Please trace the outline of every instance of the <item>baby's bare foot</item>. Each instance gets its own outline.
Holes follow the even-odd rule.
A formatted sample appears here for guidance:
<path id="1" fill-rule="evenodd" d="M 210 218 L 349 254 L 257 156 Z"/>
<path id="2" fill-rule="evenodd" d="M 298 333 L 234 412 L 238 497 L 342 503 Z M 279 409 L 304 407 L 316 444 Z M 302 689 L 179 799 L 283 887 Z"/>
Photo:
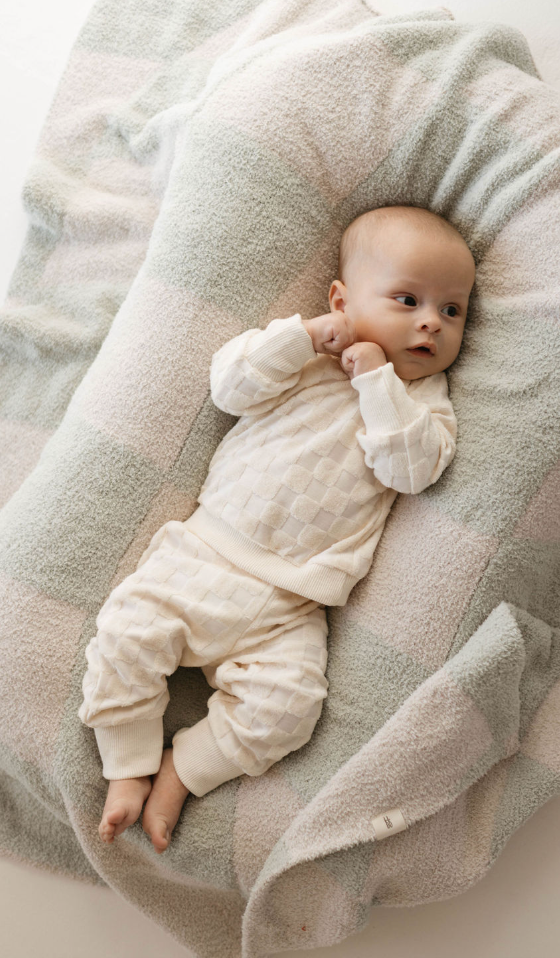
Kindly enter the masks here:
<path id="1" fill-rule="evenodd" d="M 142 826 L 144 831 L 150 836 L 156 852 L 161 853 L 167 848 L 173 830 L 176 824 L 189 791 L 180 780 L 175 769 L 172 756 L 174 751 L 171 747 L 163 750 L 162 762 L 159 770 L 154 778 L 151 792 L 143 813 Z"/>
<path id="2" fill-rule="evenodd" d="M 151 775 L 142 777 L 110 781 L 102 818 L 98 829 L 101 840 L 109 844 L 138 819 L 143 805 L 151 790 L 152 786 Z"/>

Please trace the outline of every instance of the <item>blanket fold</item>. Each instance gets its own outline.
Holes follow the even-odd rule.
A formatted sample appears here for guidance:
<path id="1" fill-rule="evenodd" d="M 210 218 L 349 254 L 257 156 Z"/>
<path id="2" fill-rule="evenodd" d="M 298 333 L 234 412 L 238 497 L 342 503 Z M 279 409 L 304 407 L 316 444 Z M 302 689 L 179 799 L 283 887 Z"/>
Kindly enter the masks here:
<path id="1" fill-rule="evenodd" d="M 390 835 L 393 855 L 407 857 L 418 838 L 417 824 L 446 808 L 456 806 L 464 792 L 500 763 L 523 750 L 520 744 L 551 684 L 560 680 L 560 630 L 549 628 L 509 603 L 501 602 L 458 653 L 422 683 L 373 736 L 305 807 L 282 837 L 283 857 L 274 849 L 254 888 L 243 920 L 247 930 L 246 950 L 251 953 L 253 936 L 273 953 L 286 944 L 285 929 L 271 902 L 291 900 L 290 929 L 295 933 L 304 923 L 314 946 L 333 944 L 331 936 L 321 930 L 320 922 L 310 924 L 307 898 L 298 905 L 290 888 L 308 880 L 307 862 L 327 858 L 362 843 L 378 843 Z M 390 892 L 385 883 L 394 880 L 381 869 L 372 869 L 370 890 L 378 903 Z M 413 888 L 390 889 L 392 904 L 415 904 Z M 292 946 L 302 938 L 294 933 Z"/>
<path id="2" fill-rule="evenodd" d="M 542 82 L 522 33 L 499 23 L 462 24 L 442 6 L 390 18 L 360 0 L 164 0 L 97 0 L 76 40 L 29 168 L 23 194 L 30 226 L 0 314 L 0 854 L 91 883 L 105 884 L 157 923 L 197 958 L 263 958 L 283 950 L 333 945 L 366 926 L 373 906 L 418 904 L 458 895 L 484 876 L 516 829 L 560 790 L 559 424 L 560 342 L 556 295 L 560 242 L 560 110 L 557 94 Z M 398 204 L 422 206 L 448 218 L 464 236 L 478 265 L 462 349 L 446 376 L 457 424 L 456 456 L 437 482 L 415 494 L 397 494 L 368 575 L 353 588 L 345 605 L 328 608 L 328 694 L 311 740 L 259 776 L 240 776 L 199 797 L 189 794 L 166 854 L 157 857 L 139 819 L 110 847 L 100 842 L 97 830 L 107 791 L 95 733 L 77 718 L 88 646 L 99 610 L 112 589 L 133 571 L 161 525 L 193 515 L 208 464 L 236 417 L 214 405 L 210 391 L 210 358 L 222 344 L 249 329 L 299 314 L 304 320 L 326 312 L 341 234 L 352 219 L 369 208 Z M 162 743 L 204 721 L 211 689 L 199 669 L 180 668 L 169 677 Z"/>

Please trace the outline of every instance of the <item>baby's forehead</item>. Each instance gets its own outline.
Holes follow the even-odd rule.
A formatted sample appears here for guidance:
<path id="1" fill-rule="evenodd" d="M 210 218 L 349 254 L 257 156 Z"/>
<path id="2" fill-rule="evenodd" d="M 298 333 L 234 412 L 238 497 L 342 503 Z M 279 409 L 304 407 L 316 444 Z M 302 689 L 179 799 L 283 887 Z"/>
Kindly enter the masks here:
<path id="1" fill-rule="evenodd" d="M 475 271 L 473 259 L 467 247 L 463 250 L 457 246 L 451 249 L 449 245 L 433 244 L 437 248 L 435 257 L 433 253 L 433 247 L 428 237 L 422 245 L 421 251 L 407 255 L 398 249 L 394 254 L 388 246 L 362 251 L 362 255 L 356 256 L 354 264 L 355 275 L 369 275 L 388 281 L 408 285 L 429 286 L 449 290 L 450 284 L 458 293 L 471 288 Z"/>

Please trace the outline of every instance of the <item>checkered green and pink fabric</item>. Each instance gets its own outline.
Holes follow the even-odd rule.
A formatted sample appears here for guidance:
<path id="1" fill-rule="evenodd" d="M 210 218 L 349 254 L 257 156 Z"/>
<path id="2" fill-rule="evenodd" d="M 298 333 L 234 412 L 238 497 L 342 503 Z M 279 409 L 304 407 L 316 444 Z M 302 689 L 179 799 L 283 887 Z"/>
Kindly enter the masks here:
<path id="1" fill-rule="evenodd" d="M 41 134 L 23 191 L 29 229 L 0 314 L 0 854 L 86 882 L 107 885 L 169 932 L 195 958 L 252 958 L 339 942 L 368 924 L 372 906 L 421 904 L 458 895 L 483 877 L 515 830 L 560 789 L 560 448 L 559 395 L 560 106 L 557 93 L 542 82 L 522 33 L 506 25 L 459 23 L 443 6 L 388 18 L 361 0 L 98 0 L 78 36 Z M 132 572 L 158 527 L 191 515 L 213 451 L 236 419 L 213 406 L 208 379 L 211 355 L 241 331 L 301 312 L 304 319 L 326 312 L 341 234 L 351 220 L 369 208 L 397 204 L 421 206 L 444 216 L 460 230 L 475 256 L 477 271 L 461 353 L 446 375 L 458 427 L 457 454 L 438 482 L 418 494 L 397 496 L 369 572 L 342 607 L 328 609 L 328 694 L 311 740 L 257 777 L 244 775 L 186 803 L 168 851 L 159 857 L 138 822 L 108 847 L 97 833 L 107 788 L 93 731 L 78 720 L 85 655 L 98 612 L 111 590 Z M 169 679 L 170 701 L 163 720 L 166 748 L 177 730 L 205 716 L 210 688 L 200 668 L 180 668 Z"/>

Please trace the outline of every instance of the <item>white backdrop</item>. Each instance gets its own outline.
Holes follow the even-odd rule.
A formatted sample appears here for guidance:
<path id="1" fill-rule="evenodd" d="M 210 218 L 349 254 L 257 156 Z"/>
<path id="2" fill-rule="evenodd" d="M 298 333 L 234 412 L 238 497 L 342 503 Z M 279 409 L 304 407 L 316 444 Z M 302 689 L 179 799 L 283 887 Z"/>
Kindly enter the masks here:
<path id="1" fill-rule="evenodd" d="M 559 954 L 560 912 L 557 899 L 560 883 L 560 797 L 551 800 L 515 833 L 487 876 L 460 897 L 413 908 L 373 908 L 367 929 L 331 948 L 281 953 L 286 958 L 441 958 L 552 958 Z M 3 146 L 0 185 L 0 303 L 4 298 L 28 226 L 20 198 L 25 175 L 47 112 L 74 41 L 93 4 L 90 0 L 18 0 L 17 5 L 0 12 L 0 120 Z M 188 958 L 190 953 L 111 890 L 85 885 L 0 858 L 0 954 L 5 958 L 95 958 L 107 954 L 121 958 Z M 449 0 L 444 5 L 461 22 L 485 21 L 504 22 L 521 29 L 527 39 L 542 79 L 560 93 L 560 7 L 555 0 Z M 381 14 L 394 14 L 440 6 L 427 0 L 378 0 L 377 9 Z"/>

